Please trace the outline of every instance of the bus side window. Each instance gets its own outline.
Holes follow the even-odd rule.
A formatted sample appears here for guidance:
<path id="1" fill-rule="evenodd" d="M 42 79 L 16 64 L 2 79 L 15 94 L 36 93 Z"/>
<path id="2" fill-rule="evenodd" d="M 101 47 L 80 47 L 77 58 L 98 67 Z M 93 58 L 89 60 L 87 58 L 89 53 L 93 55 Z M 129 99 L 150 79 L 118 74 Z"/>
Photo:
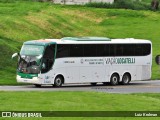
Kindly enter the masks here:
<path id="1" fill-rule="evenodd" d="M 84 44 L 84 57 L 96 57 L 97 55 L 97 45 L 95 44 Z"/>
<path id="2" fill-rule="evenodd" d="M 117 44 L 116 47 L 116 56 L 123 56 L 124 51 L 124 47 L 123 44 Z"/>
<path id="3" fill-rule="evenodd" d="M 124 44 L 123 47 L 123 56 L 135 56 L 135 44 Z"/>
<path id="4" fill-rule="evenodd" d="M 149 55 L 151 52 L 151 45 L 149 44 L 144 44 L 143 47 L 143 55 Z"/>
<path id="5" fill-rule="evenodd" d="M 107 44 L 98 44 L 97 47 L 97 56 L 99 57 L 103 56 L 101 57 L 105 56 L 109 56 L 109 45 Z"/>
<path id="6" fill-rule="evenodd" d="M 73 57 L 83 57 L 83 45 L 79 44 L 72 44 L 70 47 L 71 51 L 70 52 L 70 56 Z"/>
<path id="7" fill-rule="evenodd" d="M 56 58 L 70 57 L 70 45 L 69 44 L 65 45 L 61 44 L 58 44 L 57 47 L 57 51 Z"/>
<path id="8" fill-rule="evenodd" d="M 116 44 L 110 44 L 110 56 L 116 56 Z"/>
<path id="9" fill-rule="evenodd" d="M 135 47 L 135 56 L 142 56 L 143 55 L 143 51 L 142 46 L 141 44 L 136 44 Z"/>

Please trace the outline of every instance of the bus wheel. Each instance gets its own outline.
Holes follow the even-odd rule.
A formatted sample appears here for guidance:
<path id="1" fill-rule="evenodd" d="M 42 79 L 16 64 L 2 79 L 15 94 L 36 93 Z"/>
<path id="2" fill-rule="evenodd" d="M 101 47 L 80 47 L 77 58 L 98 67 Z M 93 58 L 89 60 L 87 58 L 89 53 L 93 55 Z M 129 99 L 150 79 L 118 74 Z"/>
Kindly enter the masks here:
<path id="1" fill-rule="evenodd" d="M 123 75 L 122 80 L 122 84 L 125 85 L 129 84 L 130 80 L 131 82 L 131 78 L 130 74 L 127 74 L 127 73 Z"/>
<path id="2" fill-rule="evenodd" d="M 111 79 L 110 77 L 110 81 L 111 85 L 117 85 L 119 81 L 119 77 L 118 74 L 112 74 Z"/>
<path id="3" fill-rule="evenodd" d="M 61 76 L 57 76 L 54 81 L 54 85 L 55 87 L 59 87 L 62 86 L 63 82 L 63 78 Z"/>
<path id="4" fill-rule="evenodd" d="M 37 87 L 40 88 L 42 86 L 38 84 L 34 84 L 36 88 Z"/>
<path id="5" fill-rule="evenodd" d="M 96 86 L 97 83 L 91 83 L 92 86 Z"/>

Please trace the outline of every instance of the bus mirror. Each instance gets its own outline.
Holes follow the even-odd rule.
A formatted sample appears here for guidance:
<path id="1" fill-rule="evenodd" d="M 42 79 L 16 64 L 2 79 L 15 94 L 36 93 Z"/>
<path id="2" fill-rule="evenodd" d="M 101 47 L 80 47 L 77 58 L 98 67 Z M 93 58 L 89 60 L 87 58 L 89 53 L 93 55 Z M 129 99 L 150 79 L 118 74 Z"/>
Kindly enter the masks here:
<path id="1" fill-rule="evenodd" d="M 12 59 L 17 56 L 18 56 L 18 53 L 14 53 L 12 56 Z"/>

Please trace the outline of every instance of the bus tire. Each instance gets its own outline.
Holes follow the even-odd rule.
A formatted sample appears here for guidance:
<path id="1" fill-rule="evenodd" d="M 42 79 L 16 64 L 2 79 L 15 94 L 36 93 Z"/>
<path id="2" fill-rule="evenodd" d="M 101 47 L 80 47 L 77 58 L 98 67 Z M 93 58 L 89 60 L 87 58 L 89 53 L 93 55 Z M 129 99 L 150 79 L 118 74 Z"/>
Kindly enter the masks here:
<path id="1" fill-rule="evenodd" d="M 34 84 L 36 88 L 37 87 L 40 88 L 42 86 L 39 84 Z"/>
<path id="2" fill-rule="evenodd" d="M 124 85 L 130 84 L 128 83 L 131 81 L 131 77 L 129 73 L 125 73 L 122 78 L 122 82 L 120 82 Z"/>
<path id="3" fill-rule="evenodd" d="M 119 75 L 115 73 L 113 74 L 112 75 L 110 79 L 110 81 L 111 85 L 115 85 L 114 86 L 118 84 L 119 82 Z"/>
<path id="4" fill-rule="evenodd" d="M 63 83 L 63 77 L 59 76 L 57 76 L 54 81 L 54 86 L 57 87 L 61 87 Z"/>

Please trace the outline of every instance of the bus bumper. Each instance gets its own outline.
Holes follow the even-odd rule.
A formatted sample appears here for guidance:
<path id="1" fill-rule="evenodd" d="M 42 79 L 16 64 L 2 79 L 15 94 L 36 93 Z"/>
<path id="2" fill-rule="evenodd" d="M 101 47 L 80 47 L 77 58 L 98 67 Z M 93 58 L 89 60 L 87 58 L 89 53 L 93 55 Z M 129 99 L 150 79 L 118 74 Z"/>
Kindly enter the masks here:
<path id="1" fill-rule="evenodd" d="M 17 78 L 17 82 L 22 83 L 27 83 L 36 84 L 40 84 L 40 79 L 39 81 L 38 77 L 33 77 L 32 79 L 22 78 L 20 77 L 22 76 L 17 75 L 16 80 Z"/>

